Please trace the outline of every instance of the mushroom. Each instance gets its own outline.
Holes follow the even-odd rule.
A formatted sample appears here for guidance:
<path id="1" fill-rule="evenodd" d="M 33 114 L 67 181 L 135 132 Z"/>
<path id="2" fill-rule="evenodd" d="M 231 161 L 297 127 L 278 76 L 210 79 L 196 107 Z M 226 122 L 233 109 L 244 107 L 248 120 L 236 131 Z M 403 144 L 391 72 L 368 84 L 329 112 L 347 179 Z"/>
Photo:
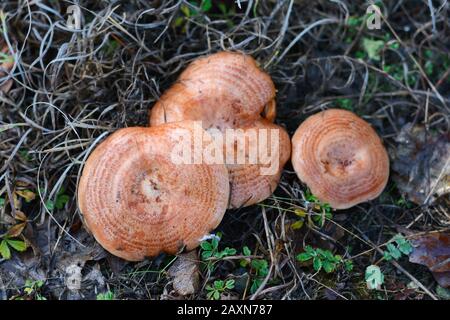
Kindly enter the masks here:
<path id="1" fill-rule="evenodd" d="M 179 138 L 194 134 L 194 124 L 190 121 L 186 121 L 148 128 L 133 127 L 118 130 L 101 143 L 90 155 L 85 164 L 78 188 L 78 203 L 86 225 L 98 242 L 111 253 L 129 261 L 138 261 L 164 252 L 174 254 L 184 247 L 188 250 L 195 248 L 201 239 L 219 224 L 227 208 L 230 193 L 228 173 L 224 164 L 186 164 L 174 162 L 174 152 L 180 142 Z M 205 139 L 211 139 L 208 134 L 204 131 Z"/>
<path id="2" fill-rule="evenodd" d="M 290 140 L 288 135 L 282 127 L 273 124 L 276 114 L 275 87 L 269 75 L 261 70 L 253 58 L 244 54 L 232 52 L 221 52 L 196 59 L 182 72 L 177 81 L 162 96 L 150 111 L 149 121 L 151 126 L 185 120 L 193 120 L 202 121 L 203 126 L 207 131 L 216 129 L 224 134 L 229 129 L 241 129 L 247 132 L 258 129 L 278 130 L 279 146 L 277 161 L 278 165 L 274 173 L 265 175 L 260 172 L 262 164 L 226 162 L 228 168 L 230 172 L 231 186 L 230 208 L 237 208 L 254 204 L 263 200 L 270 196 L 278 184 L 283 166 L 290 157 Z M 261 141 L 254 141 L 258 146 L 264 148 Z"/>
<path id="3" fill-rule="evenodd" d="M 0 42 L 0 47 L 2 47 L 1 51 L 0 49 L 1 54 L 7 57 L 5 61 L 3 61 L 0 65 L 0 78 L 2 78 L 6 76 L 12 69 L 14 65 L 14 61 L 13 61 L 12 57 L 8 56 L 8 46 L 3 44 L 1 40 Z M 13 84 L 13 80 L 11 79 L 7 79 L 7 80 L 0 83 L 0 92 L 2 92 L 7 93 L 11 88 Z"/>
<path id="4" fill-rule="evenodd" d="M 295 171 L 300 180 L 305 183 L 319 200 L 328 204 L 335 209 L 345 209 L 355 205 L 378 197 L 385 187 L 389 176 L 389 161 L 387 153 L 378 135 L 368 123 L 349 111 L 336 109 L 329 109 L 309 117 L 297 129 L 292 139 L 292 163 Z"/>

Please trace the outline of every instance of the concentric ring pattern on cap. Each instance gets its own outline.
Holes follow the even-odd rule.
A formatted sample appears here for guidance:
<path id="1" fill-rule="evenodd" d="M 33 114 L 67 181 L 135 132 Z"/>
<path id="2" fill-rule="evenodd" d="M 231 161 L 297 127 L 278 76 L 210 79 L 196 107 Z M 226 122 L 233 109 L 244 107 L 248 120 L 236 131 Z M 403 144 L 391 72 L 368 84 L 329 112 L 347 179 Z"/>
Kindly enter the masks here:
<path id="1" fill-rule="evenodd" d="M 227 208 L 230 193 L 228 172 L 224 165 L 216 164 L 174 164 L 171 154 L 180 136 L 193 134 L 193 122 L 187 121 L 148 128 L 130 128 L 120 129 L 111 135 L 94 150 L 85 164 L 78 188 L 78 202 L 87 226 L 99 243 L 107 250 L 115 255 L 131 261 L 136 261 L 165 252 L 173 254 L 185 245 L 188 250 L 197 246 L 200 239 L 219 224 Z"/>
<path id="2" fill-rule="evenodd" d="M 389 177 L 389 159 L 386 151 L 378 135 L 368 123 L 349 111 L 337 109 L 330 109 L 314 115 L 308 118 L 299 126 L 292 139 L 292 164 L 300 180 L 306 184 L 317 198 L 323 202 L 329 203 L 333 208 L 340 209 L 348 208 L 365 201 L 378 197 L 386 185 Z"/>

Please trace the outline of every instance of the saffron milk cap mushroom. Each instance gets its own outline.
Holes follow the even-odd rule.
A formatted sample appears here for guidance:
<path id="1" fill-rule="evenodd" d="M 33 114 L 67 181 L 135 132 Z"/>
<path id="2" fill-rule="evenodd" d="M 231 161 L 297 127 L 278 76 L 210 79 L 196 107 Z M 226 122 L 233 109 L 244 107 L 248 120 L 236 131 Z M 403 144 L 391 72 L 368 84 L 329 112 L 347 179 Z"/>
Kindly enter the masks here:
<path id="1" fill-rule="evenodd" d="M 252 205 L 265 199 L 273 193 L 279 181 L 283 167 L 290 155 L 290 141 L 286 132 L 283 128 L 272 123 L 276 117 L 275 87 L 269 75 L 259 68 L 255 60 L 251 57 L 242 53 L 230 52 L 221 52 L 196 59 L 182 72 L 176 83 L 168 89 L 150 111 L 150 126 L 185 120 L 193 120 L 202 121 L 203 126 L 207 131 L 216 129 L 224 134 L 229 129 L 243 129 L 243 135 L 262 129 L 278 131 L 276 145 L 281 148 L 271 153 L 273 159 L 277 154 L 276 163 L 276 170 L 268 174 L 262 174 L 263 163 L 240 163 L 227 161 L 226 165 L 230 171 L 231 185 L 231 193 L 230 208 L 236 208 Z M 266 142 L 260 141 L 259 136 L 249 144 L 264 150 L 270 145 Z M 225 155 L 235 151 L 236 147 L 231 150 L 224 150 Z M 249 157 L 249 150 L 243 152 Z"/>
<path id="2" fill-rule="evenodd" d="M 78 187 L 78 203 L 86 225 L 98 242 L 111 253 L 129 261 L 139 261 L 163 252 L 174 254 L 184 247 L 188 250 L 195 248 L 202 237 L 206 235 L 219 224 L 227 208 L 230 192 L 228 172 L 224 164 L 184 164 L 173 160 L 173 152 L 178 146 L 180 138 L 195 134 L 192 121 L 187 121 L 148 128 L 129 128 L 119 129 L 95 148 L 86 161 Z"/>
<path id="3" fill-rule="evenodd" d="M 214 54 L 198 58 L 191 63 L 181 74 L 175 84 L 168 89 L 150 111 L 150 125 L 187 120 L 200 120 L 204 122 L 205 130 L 211 127 L 224 128 L 235 127 L 258 119 L 267 112 L 269 118 L 273 121 L 276 106 L 275 101 L 275 87 L 269 75 L 260 69 L 253 58 L 245 54 L 233 52 L 220 52 Z"/>
<path id="4" fill-rule="evenodd" d="M 300 180 L 305 183 L 319 200 L 327 203 L 335 209 L 345 209 L 355 205 L 378 197 L 386 186 L 389 175 L 389 158 L 381 140 L 370 124 L 349 111 L 337 109 L 330 109 L 311 116 L 302 123 L 296 131 L 292 139 L 292 165 Z"/>

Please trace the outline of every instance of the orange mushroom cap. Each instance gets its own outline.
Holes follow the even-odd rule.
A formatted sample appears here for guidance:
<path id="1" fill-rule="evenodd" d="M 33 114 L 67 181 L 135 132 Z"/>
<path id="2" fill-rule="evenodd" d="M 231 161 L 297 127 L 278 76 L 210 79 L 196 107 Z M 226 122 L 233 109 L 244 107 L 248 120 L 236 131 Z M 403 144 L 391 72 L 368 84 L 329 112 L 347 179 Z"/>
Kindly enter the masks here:
<path id="1" fill-rule="evenodd" d="M 99 145 L 91 154 L 85 164 L 78 188 L 78 203 L 88 228 L 100 244 L 111 253 L 127 260 L 136 261 L 165 252 L 174 254 L 184 246 L 189 250 L 195 248 L 203 236 L 207 234 L 219 224 L 227 208 L 230 193 L 228 172 L 224 165 L 216 164 L 181 164 L 173 162 L 172 153 L 177 144 L 180 135 L 193 134 L 193 123 L 187 121 L 148 128 L 131 128 L 119 129 Z"/>
<path id="2" fill-rule="evenodd" d="M 253 58 L 242 53 L 228 52 L 219 52 L 193 61 L 181 74 L 175 84 L 166 91 L 150 111 L 150 126 L 185 120 L 200 120 L 205 129 L 220 129 L 223 133 L 227 129 L 243 129 L 247 132 L 258 128 L 275 129 L 279 130 L 279 166 L 274 174 L 268 175 L 260 174 L 261 164 L 242 164 L 226 163 L 230 171 L 231 185 L 231 194 L 230 207 L 235 208 L 252 205 L 269 197 L 276 187 L 280 178 L 282 169 L 290 155 L 290 142 L 286 132 L 282 127 L 269 123 L 274 121 L 276 114 L 275 87 L 269 75 L 260 69 Z"/>
<path id="3" fill-rule="evenodd" d="M 311 116 L 299 126 L 292 139 L 292 164 L 300 180 L 306 184 L 320 201 L 328 203 L 335 209 L 345 209 L 355 205 L 378 197 L 385 187 L 389 176 L 389 158 L 380 138 L 374 130 L 368 123 L 349 111 L 336 109 L 330 109 Z"/>
<path id="4" fill-rule="evenodd" d="M 168 89 L 150 111 L 150 124 L 155 125 L 168 122 L 173 122 L 185 120 L 203 120 L 205 129 L 212 127 L 223 128 L 236 127 L 243 123 L 249 122 L 259 119 L 262 113 L 269 112 L 268 118 L 274 118 L 275 102 L 275 87 L 269 75 L 262 71 L 257 65 L 255 60 L 251 56 L 233 52 L 221 52 L 196 59 L 183 71 L 174 85 Z"/>
<path id="5" fill-rule="evenodd" d="M 246 128 L 243 128 L 244 136 L 250 136 L 252 132 L 257 135 L 260 129 L 267 129 L 265 135 L 267 142 L 262 146 L 261 141 L 258 141 L 259 147 L 266 148 L 264 156 L 271 160 L 264 163 L 260 162 L 255 164 L 250 163 L 242 164 L 226 164 L 229 172 L 231 187 L 230 208 L 236 208 L 248 206 L 262 201 L 271 195 L 277 187 L 285 163 L 289 160 L 291 148 L 289 136 L 285 130 L 265 119 L 256 121 Z M 277 139 L 278 146 L 272 150 L 270 134 L 270 130 L 275 130 L 279 133 Z M 250 149 L 247 145 L 244 152 L 248 159 Z M 264 169 L 267 170 L 268 174 L 262 174 Z M 277 166 L 271 170 L 271 166 Z M 273 172 L 273 174 L 268 173 Z"/>

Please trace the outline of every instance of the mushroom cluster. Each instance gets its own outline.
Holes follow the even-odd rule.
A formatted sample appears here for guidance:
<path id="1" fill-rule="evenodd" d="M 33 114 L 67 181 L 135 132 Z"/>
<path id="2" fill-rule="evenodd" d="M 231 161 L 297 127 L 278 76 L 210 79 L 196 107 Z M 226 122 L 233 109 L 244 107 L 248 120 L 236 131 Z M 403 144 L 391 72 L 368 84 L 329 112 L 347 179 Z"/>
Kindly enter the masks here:
<path id="1" fill-rule="evenodd" d="M 281 127 L 272 123 L 276 116 L 275 87 L 269 75 L 260 69 L 252 57 L 240 53 L 230 52 L 220 52 L 215 54 L 197 59 L 193 62 L 182 72 L 177 81 L 163 95 L 150 111 L 149 120 L 151 126 L 166 123 L 188 120 L 201 121 L 205 130 L 216 129 L 223 134 L 229 129 L 242 129 L 242 136 L 249 137 L 252 133 L 274 130 L 277 134 L 277 146 L 273 152 L 268 154 L 271 159 L 276 158 L 277 168 L 270 174 L 261 174 L 262 162 L 252 163 L 237 163 L 232 156 L 232 161 L 225 161 L 230 174 L 231 190 L 230 208 L 237 208 L 252 205 L 265 199 L 271 195 L 278 184 L 283 167 L 290 157 L 290 140 L 286 131 Z M 261 149 L 269 148 L 267 140 L 262 141 L 258 135 L 259 140 L 253 142 Z M 248 147 L 244 150 L 246 158 L 250 157 Z M 233 148 L 226 148 L 225 153 L 234 152 Z M 232 143 L 237 144 L 238 135 Z"/>
<path id="2" fill-rule="evenodd" d="M 292 164 L 299 178 L 309 187 L 311 191 L 320 201 L 328 203 L 335 209 L 345 209 L 355 205 L 378 197 L 383 190 L 387 183 L 389 174 L 389 160 L 388 155 L 379 137 L 368 123 L 349 111 L 336 109 L 329 109 L 309 117 L 297 129 L 292 139 Z"/>
<path id="3" fill-rule="evenodd" d="M 254 204 L 270 196 L 278 184 L 283 166 L 290 157 L 290 139 L 285 130 L 273 123 L 276 114 L 275 101 L 275 88 L 270 76 L 262 71 L 251 57 L 237 53 L 223 52 L 201 58 L 191 63 L 173 86 L 169 88 L 151 110 L 150 127 L 144 128 L 138 127 L 119 129 L 105 140 L 90 154 L 84 166 L 78 187 L 78 204 L 86 225 L 98 242 L 109 252 L 126 260 L 137 261 L 164 252 L 174 254 L 185 248 L 189 250 L 195 248 L 204 237 L 220 223 L 227 208 L 234 208 Z M 222 156 L 223 162 L 216 163 L 175 161 L 179 153 L 196 154 L 198 141 L 194 138 L 180 151 L 180 142 L 196 135 L 197 122 L 201 120 L 201 154 L 213 144 Z M 254 155 L 250 152 L 252 143 L 257 145 L 267 161 L 247 161 Z M 239 133 L 224 145 L 223 140 L 229 129 L 238 129 Z M 243 155 L 244 163 L 229 161 L 236 153 Z"/>
<path id="4" fill-rule="evenodd" d="M 291 141 L 283 128 L 273 123 L 276 114 L 275 87 L 269 75 L 262 71 L 251 57 L 240 53 L 221 52 L 193 61 L 152 108 L 149 117 L 150 128 L 137 127 L 120 129 L 103 141 L 90 155 L 85 164 L 78 186 L 78 203 L 86 225 L 100 244 L 108 251 L 127 260 L 136 261 L 164 252 L 175 254 L 185 247 L 188 251 L 198 246 L 200 241 L 221 222 L 227 208 L 237 208 L 254 204 L 270 196 L 278 184 L 282 169 L 291 154 Z M 292 139 L 292 164 L 298 176 L 318 199 L 336 209 L 345 209 L 378 196 L 386 185 L 389 174 L 389 160 L 380 138 L 368 123 L 349 111 L 331 109 L 311 116 L 298 127 Z M 201 154 L 213 150 L 222 157 L 220 162 L 196 161 L 179 162 L 183 154 L 197 154 L 199 140 L 184 138 L 196 136 L 200 129 Z M 265 160 L 250 161 L 256 155 L 250 151 L 256 145 Z M 241 154 L 243 162 L 236 162 L 236 153 Z M 229 139 L 229 130 L 239 132 Z M 181 141 L 187 142 L 180 151 Z"/>

